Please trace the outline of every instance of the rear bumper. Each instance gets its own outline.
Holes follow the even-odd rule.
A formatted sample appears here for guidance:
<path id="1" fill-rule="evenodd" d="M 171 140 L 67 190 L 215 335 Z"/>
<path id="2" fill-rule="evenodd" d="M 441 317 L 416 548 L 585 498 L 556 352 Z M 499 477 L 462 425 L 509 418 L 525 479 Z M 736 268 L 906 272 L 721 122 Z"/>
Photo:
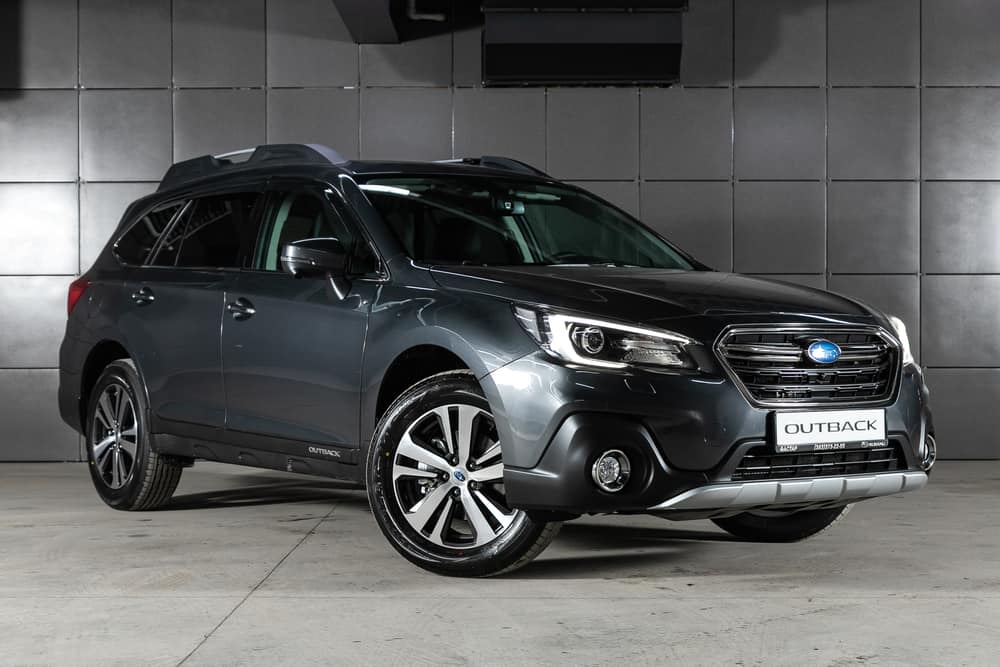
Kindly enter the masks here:
<path id="1" fill-rule="evenodd" d="M 920 489 L 927 484 L 928 475 L 921 471 L 903 471 L 877 474 L 735 483 L 712 484 L 687 491 L 649 508 L 649 512 L 688 511 L 715 511 L 726 512 L 732 510 L 746 511 L 751 509 L 796 506 L 804 508 L 828 504 L 844 504 L 860 500 Z"/>

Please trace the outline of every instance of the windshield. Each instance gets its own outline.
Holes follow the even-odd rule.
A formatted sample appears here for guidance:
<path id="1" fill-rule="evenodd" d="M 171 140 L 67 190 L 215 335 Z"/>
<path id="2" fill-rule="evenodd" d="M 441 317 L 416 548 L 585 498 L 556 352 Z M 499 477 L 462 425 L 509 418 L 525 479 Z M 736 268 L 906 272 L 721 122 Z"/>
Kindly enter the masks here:
<path id="1" fill-rule="evenodd" d="M 360 186 L 387 223 L 394 231 L 410 257 L 418 261 L 435 264 L 512 265 L 606 265 L 691 270 L 694 266 L 667 243 L 622 212 L 583 192 L 559 185 L 473 176 L 417 176 L 373 179 Z"/>

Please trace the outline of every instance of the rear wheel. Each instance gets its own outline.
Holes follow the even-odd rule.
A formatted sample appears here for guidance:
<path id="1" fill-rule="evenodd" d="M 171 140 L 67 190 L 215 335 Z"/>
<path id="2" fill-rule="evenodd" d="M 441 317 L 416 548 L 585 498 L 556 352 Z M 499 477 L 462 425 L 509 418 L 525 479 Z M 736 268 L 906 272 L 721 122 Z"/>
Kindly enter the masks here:
<path id="1" fill-rule="evenodd" d="M 389 409 L 379 425 L 367 458 L 367 485 L 371 508 L 384 534 L 401 555 L 424 569 L 440 574 L 456 576 L 485 576 L 511 571 L 527 564 L 545 548 L 558 531 L 559 523 L 533 521 L 525 512 L 508 507 L 503 484 L 502 448 L 488 404 L 474 378 L 466 372 L 449 372 L 429 378 L 406 391 Z"/>
<path id="2" fill-rule="evenodd" d="M 793 542 L 808 538 L 828 528 L 846 515 L 852 506 L 850 505 L 830 509 L 808 510 L 793 512 L 771 511 L 765 510 L 745 513 L 725 518 L 713 519 L 714 523 L 734 536 L 752 541 L 771 542 Z"/>
<path id="3" fill-rule="evenodd" d="M 120 510 L 147 510 L 159 508 L 170 499 L 180 479 L 182 468 L 178 463 L 155 452 L 150 447 L 147 426 L 147 407 L 140 379 L 132 360 L 117 360 L 105 368 L 92 391 L 88 410 L 87 453 L 90 471 L 96 490 L 107 505 Z"/>

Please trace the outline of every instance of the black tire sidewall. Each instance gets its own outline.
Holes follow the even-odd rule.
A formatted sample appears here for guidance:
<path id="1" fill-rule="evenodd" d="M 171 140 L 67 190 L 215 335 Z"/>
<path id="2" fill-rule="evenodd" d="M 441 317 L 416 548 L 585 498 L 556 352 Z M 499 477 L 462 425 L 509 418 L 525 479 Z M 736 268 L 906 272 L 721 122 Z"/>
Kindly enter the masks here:
<path id="1" fill-rule="evenodd" d="M 731 517 L 713 520 L 717 525 L 733 535 L 745 540 L 768 542 L 793 542 L 808 538 L 828 528 L 849 510 L 849 505 L 830 509 L 806 510 L 780 517 L 768 517 L 745 513 Z"/>
<path id="2" fill-rule="evenodd" d="M 482 547 L 462 551 L 438 547 L 417 534 L 403 517 L 396 500 L 390 465 L 402 434 L 411 423 L 431 409 L 446 404 L 470 404 L 493 413 L 472 374 L 455 372 L 434 376 L 410 388 L 392 405 L 378 425 L 366 458 L 366 481 L 370 505 L 381 530 L 396 550 L 413 563 L 435 573 L 454 576 L 484 576 L 502 571 L 519 561 L 536 544 L 548 524 L 531 520 L 524 512 L 496 541 Z"/>
<path id="3" fill-rule="evenodd" d="M 135 504 L 141 491 L 143 479 L 148 466 L 150 451 L 148 436 L 148 408 L 141 382 L 133 366 L 127 362 L 117 361 L 108 366 L 102 373 L 90 394 L 87 416 L 86 440 L 85 445 L 89 470 L 96 490 L 103 501 L 108 505 L 117 509 L 128 509 Z M 93 454 L 96 406 L 101 395 L 107 387 L 113 384 L 123 387 L 132 401 L 138 427 L 136 456 L 128 481 L 120 489 L 113 489 L 106 483 L 98 470 Z"/>

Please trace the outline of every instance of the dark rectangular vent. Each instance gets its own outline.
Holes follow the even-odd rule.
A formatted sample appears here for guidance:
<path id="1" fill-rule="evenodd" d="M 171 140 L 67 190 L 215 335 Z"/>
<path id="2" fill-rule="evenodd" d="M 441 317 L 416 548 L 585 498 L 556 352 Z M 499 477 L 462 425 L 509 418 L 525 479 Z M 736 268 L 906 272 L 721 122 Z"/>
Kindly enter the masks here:
<path id="1" fill-rule="evenodd" d="M 608 2 L 537 2 L 533 4 L 508 0 L 489 0 L 484 3 L 485 23 L 483 42 L 483 82 L 489 86 L 534 85 L 667 85 L 679 81 L 682 44 L 682 13 L 687 7 L 687 0 L 632 2 L 610 7 Z"/>
<path id="2" fill-rule="evenodd" d="M 859 450 L 841 450 L 837 451 L 793 454 L 775 454 L 766 446 L 753 447 L 743 458 L 731 477 L 733 481 L 753 481 L 779 479 L 808 478 L 889 472 L 905 469 L 906 465 L 898 441 L 892 440 L 888 447 Z"/>

